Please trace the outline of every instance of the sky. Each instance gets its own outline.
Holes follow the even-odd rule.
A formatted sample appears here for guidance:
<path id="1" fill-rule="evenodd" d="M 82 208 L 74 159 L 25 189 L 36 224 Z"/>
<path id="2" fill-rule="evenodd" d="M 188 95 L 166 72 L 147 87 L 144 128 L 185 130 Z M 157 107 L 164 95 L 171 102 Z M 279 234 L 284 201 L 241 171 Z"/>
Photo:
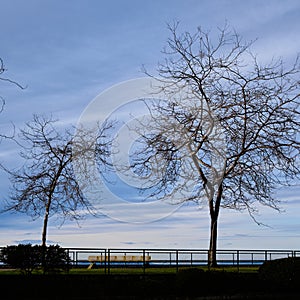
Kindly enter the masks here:
<path id="1" fill-rule="evenodd" d="M 227 23 L 247 41 L 257 39 L 252 48 L 263 63 L 275 57 L 281 57 L 290 64 L 300 50 L 300 4 L 298 0 L 250 0 L 246 1 L 230 0 L 178 0 L 126 1 L 42 0 L 0 0 L 0 54 L 7 70 L 4 75 L 27 88 L 22 89 L 6 82 L 0 82 L 0 94 L 5 100 L 6 104 L 0 116 L 1 132 L 10 133 L 14 126 L 17 130 L 32 119 L 33 114 L 53 114 L 63 125 L 76 124 L 93 101 L 98 95 L 119 84 L 145 76 L 142 66 L 155 75 L 157 63 L 164 59 L 162 51 L 170 34 L 166 25 L 180 21 L 180 30 L 193 32 L 198 26 L 211 31 Z M 78 223 L 67 221 L 62 224 L 54 218 L 50 219 L 48 231 L 48 243 L 57 243 L 64 247 L 139 248 L 188 248 L 207 249 L 209 240 L 209 216 L 206 208 L 199 209 L 191 204 L 171 209 L 155 220 L 138 224 L 104 215 L 97 217 L 89 216 Z M 282 214 L 267 208 L 261 208 L 259 220 L 269 226 L 258 226 L 246 213 L 222 210 L 219 221 L 218 248 L 223 249 L 300 249 L 300 208 L 299 187 L 277 190 L 278 197 L 282 202 Z M 0 246 L 24 242 L 39 243 L 41 239 L 42 219 L 32 220 L 28 215 L 0 213 Z M 6 141 L 0 143 L 0 161 L 10 167 L 17 166 L 18 147 Z M 0 172 L 0 207 L 8 195 L 9 181 L 5 172 Z"/>

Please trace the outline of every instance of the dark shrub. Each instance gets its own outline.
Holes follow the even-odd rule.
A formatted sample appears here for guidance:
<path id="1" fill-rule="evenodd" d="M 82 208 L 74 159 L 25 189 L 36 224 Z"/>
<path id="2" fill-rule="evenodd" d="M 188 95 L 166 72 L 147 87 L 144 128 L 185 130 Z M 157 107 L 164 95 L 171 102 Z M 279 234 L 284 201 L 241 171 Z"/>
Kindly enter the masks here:
<path id="1" fill-rule="evenodd" d="M 62 271 L 68 271 L 70 267 L 70 258 L 66 250 L 62 248 L 58 245 L 51 245 L 46 248 L 46 250 L 44 264 L 43 268 L 45 273 L 56 273 Z"/>
<path id="2" fill-rule="evenodd" d="M 191 294 L 194 294 L 199 291 L 199 287 L 204 281 L 205 283 L 206 273 L 202 269 L 191 267 L 193 268 L 189 268 L 181 269 L 179 270 L 176 277 L 177 285 L 179 291 L 188 291 L 190 295 Z"/>
<path id="3" fill-rule="evenodd" d="M 259 275 L 261 279 L 281 285 L 286 286 L 294 286 L 298 283 L 299 285 L 300 275 L 300 257 L 290 257 L 288 258 L 278 259 L 264 262 L 262 266 L 260 267 L 259 271 Z"/>
<path id="4" fill-rule="evenodd" d="M 0 253 L 0 261 L 13 268 L 18 269 L 25 274 L 31 274 L 33 270 L 41 268 L 46 273 L 56 273 L 62 271 L 68 271 L 70 266 L 70 259 L 68 254 L 66 250 L 62 249 L 59 245 L 53 245 L 47 246 L 44 251 L 43 247 L 39 245 L 23 244 L 15 245 L 8 246 L 2 249 Z"/>
<path id="5" fill-rule="evenodd" d="M 39 246 L 33 246 L 30 244 L 21 244 L 15 245 L 8 246 L 2 249 L 0 255 L 0 260 L 4 263 L 13 268 L 20 269 L 22 273 L 31 274 L 33 270 L 39 266 L 40 262 L 40 250 Z"/>

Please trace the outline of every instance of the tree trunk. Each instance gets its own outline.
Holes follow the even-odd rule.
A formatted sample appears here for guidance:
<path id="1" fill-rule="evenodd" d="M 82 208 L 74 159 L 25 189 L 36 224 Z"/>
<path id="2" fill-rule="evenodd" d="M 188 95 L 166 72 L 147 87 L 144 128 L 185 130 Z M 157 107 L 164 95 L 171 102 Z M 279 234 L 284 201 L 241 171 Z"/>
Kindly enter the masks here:
<path id="1" fill-rule="evenodd" d="M 211 221 L 210 228 L 210 239 L 208 255 L 208 266 L 211 267 L 216 267 L 217 265 L 217 260 L 216 256 L 217 248 L 217 244 L 218 224 L 218 220 L 221 201 L 223 190 L 223 185 L 222 182 L 219 186 L 216 197 L 216 199 L 215 204 L 212 198 L 209 202 L 210 220 Z"/>
<path id="2" fill-rule="evenodd" d="M 211 267 L 216 267 L 217 265 L 216 253 L 217 249 L 217 218 L 211 218 L 210 233 L 210 241 L 208 255 L 208 266 Z"/>
<path id="3" fill-rule="evenodd" d="M 42 267 L 45 273 L 45 268 L 46 250 L 47 230 L 49 215 L 51 200 L 49 199 L 48 203 L 47 203 L 45 212 L 43 224 L 42 237 L 42 248 L 41 259 Z"/>
<path id="4" fill-rule="evenodd" d="M 41 257 L 41 263 L 43 271 L 45 272 L 45 268 L 46 252 L 46 244 L 47 230 L 48 218 L 49 214 L 47 210 L 46 210 L 44 218 L 43 226 L 42 237 Z"/>
<path id="5" fill-rule="evenodd" d="M 46 210 L 44 217 L 43 227 L 42 234 L 42 247 L 46 247 L 47 230 L 48 220 L 49 212 L 47 211 Z"/>
<path id="6" fill-rule="evenodd" d="M 48 194 L 48 199 L 47 203 L 45 207 L 45 212 L 43 225 L 42 236 L 42 246 L 43 248 L 46 247 L 47 231 L 48 222 L 50 210 L 50 208 L 52 200 L 53 189 L 52 188 L 49 196 Z M 52 186 L 54 186 L 53 183 Z"/>

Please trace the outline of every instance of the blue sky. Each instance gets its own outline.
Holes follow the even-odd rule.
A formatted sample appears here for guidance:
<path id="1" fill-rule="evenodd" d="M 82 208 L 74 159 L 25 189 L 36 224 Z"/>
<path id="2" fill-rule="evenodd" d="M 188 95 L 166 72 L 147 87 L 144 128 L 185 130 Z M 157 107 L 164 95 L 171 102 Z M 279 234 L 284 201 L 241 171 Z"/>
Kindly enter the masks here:
<path id="1" fill-rule="evenodd" d="M 214 30 L 217 26 L 222 27 L 226 21 L 247 40 L 258 39 L 252 48 L 262 62 L 281 55 L 287 62 L 291 62 L 300 48 L 300 4 L 298 0 L 257 0 L 239 1 L 203 0 L 105 1 L 76 1 L 0 0 L 0 57 L 4 60 L 7 71 L 5 75 L 28 87 L 23 91 L 15 86 L 0 82 L 0 95 L 6 99 L 5 109 L 0 116 L 1 130 L 7 132 L 11 131 L 11 121 L 18 128 L 31 119 L 33 114 L 52 114 L 67 124 L 75 124 L 88 104 L 100 93 L 115 84 L 143 76 L 142 65 L 155 74 L 157 63 L 163 59 L 162 50 L 169 35 L 166 24 L 178 19 L 181 30 L 193 31 L 197 26 Z M 60 227 L 55 219 L 50 221 L 48 239 L 65 247 L 113 247 L 208 248 L 209 220 L 206 208 L 200 210 L 190 205 L 180 208 L 170 215 L 158 221 L 145 224 L 122 223 L 105 216 L 97 218 L 89 217 L 79 224 L 67 222 Z M 219 233 L 219 248 L 255 248 L 300 249 L 300 209 L 299 188 L 293 189 L 278 191 L 278 196 L 283 202 L 284 213 L 279 214 L 269 209 L 262 208 L 260 219 L 270 227 L 258 227 L 245 213 L 221 211 Z M 40 241 L 42 220 L 31 221 L 26 215 L 6 214 L 0 216 L 0 246 L 23 241 Z M 0 160 L 11 166 L 16 166 L 16 148 L 10 143 L 2 142 L 0 146 Z M 1 172 L 0 193 L 2 199 L 7 197 L 8 178 Z"/>

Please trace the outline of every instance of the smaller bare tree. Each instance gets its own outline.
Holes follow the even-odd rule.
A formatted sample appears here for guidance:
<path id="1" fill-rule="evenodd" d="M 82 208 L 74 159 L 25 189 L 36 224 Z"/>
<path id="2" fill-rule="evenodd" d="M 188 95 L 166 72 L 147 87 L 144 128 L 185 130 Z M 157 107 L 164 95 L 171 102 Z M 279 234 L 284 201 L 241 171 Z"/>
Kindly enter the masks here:
<path id="1" fill-rule="evenodd" d="M 21 130 L 20 136 L 23 142 L 18 142 L 21 147 L 20 157 L 24 160 L 24 164 L 19 170 L 13 170 L 3 167 L 9 175 L 12 185 L 10 196 L 5 211 L 15 211 L 25 213 L 34 218 L 43 217 L 42 242 L 42 246 L 46 247 L 47 226 L 50 217 L 55 215 L 64 219 L 78 220 L 83 216 L 82 211 L 93 213 L 93 207 L 83 195 L 75 177 L 72 164 L 74 157 L 79 156 L 83 153 L 99 157 L 104 165 L 108 154 L 108 146 L 109 142 L 106 138 L 106 143 L 100 144 L 95 148 L 93 144 L 86 144 L 76 145 L 77 150 L 74 154 L 73 147 L 73 136 L 70 130 L 64 130 L 60 131 L 54 126 L 56 121 L 51 117 L 45 117 L 34 115 L 33 121 L 27 123 L 25 129 Z M 86 130 L 78 129 L 77 137 L 81 134 L 85 136 L 89 134 Z M 107 128 L 112 125 L 107 125 L 99 134 L 100 137 Z M 77 139 L 76 143 L 80 143 L 80 139 Z M 86 174 L 87 181 L 90 174 Z M 86 171 L 83 165 L 82 172 Z"/>

